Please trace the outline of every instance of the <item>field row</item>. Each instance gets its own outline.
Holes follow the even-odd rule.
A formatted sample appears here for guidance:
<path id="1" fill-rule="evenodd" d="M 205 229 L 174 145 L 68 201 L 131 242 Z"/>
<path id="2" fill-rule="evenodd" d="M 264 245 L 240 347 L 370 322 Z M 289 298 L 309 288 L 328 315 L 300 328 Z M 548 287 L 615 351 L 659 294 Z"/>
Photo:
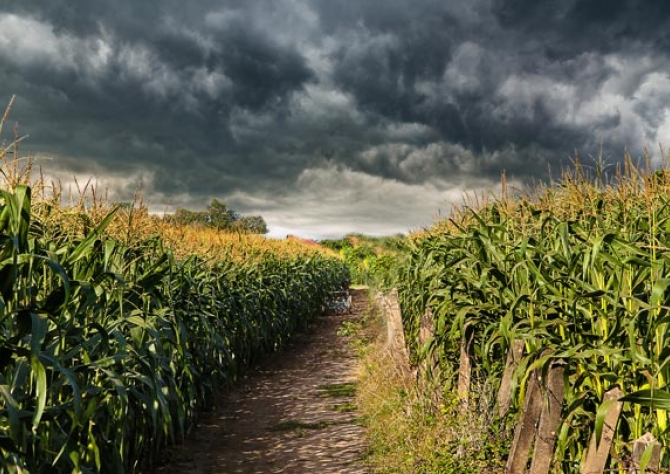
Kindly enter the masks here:
<path id="1" fill-rule="evenodd" d="M 553 463 L 556 472 L 580 472 L 593 432 L 600 440 L 605 412 L 612 403 L 605 400 L 605 392 L 618 386 L 625 396 L 608 468 L 625 468 L 633 442 L 649 430 L 664 448 L 670 444 L 668 382 L 670 378 L 670 245 L 670 172 L 638 172 L 628 161 L 626 170 L 610 182 L 586 176 L 580 168 L 565 176 L 561 184 L 539 190 L 532 196 L 501 197 L 484 204 L 464 209 L 462 213 L 417 236 L 409 243 L 409 260 L 401 266 L 398 282 L 405 328 L 415 362 L 434 356 L 438 358 L 445 394 L 455 391 L 462 343 L 472 340 L 473 376 L 482 398 L 497 391 L 505 368 L 506 354 L 516 340 L 523 344 L 523 353 L 512 379 L 513 407 L 504 417 L 490 420 L 491 439 L 515 425 L 524 404 L 530 376 L 536 368 L 545 376 L 550 366 L 560 360 L 564 365 L 565 389 Z M 435 338 L 424 347 L 417 344 L 420 324 L 427 307 L 435 317 Z M 480 411 L 484 406 L 474 401 L 471 405 Z M 662 463 L 668 466 L 670 458 L 664 453 Z M 496 453 L 502 460 L 508 453 Z"/>
<path id="2" fill-rule="evenodd" d="M 298 241 L 272 242 L 259 237 L 224 234 L 211 230 L 163 225 L 144 212 L 127 206 L 114 209 L 77 207 L 63 208 L 57 195 L 51 200 L 31 199 L 31 187 L 20 185 L 0 193 L 0 472 L 130 472 L 154 464 L 164 447 L 182 438 L 199 410 L 212 405 L 219 388 L 233 383 L 245 366 L 256 358 L 278 349 L 293 333 L 306 325 L 320 310 L 326 294 L 341 284 L 348 271 L 337 257 Z"/>

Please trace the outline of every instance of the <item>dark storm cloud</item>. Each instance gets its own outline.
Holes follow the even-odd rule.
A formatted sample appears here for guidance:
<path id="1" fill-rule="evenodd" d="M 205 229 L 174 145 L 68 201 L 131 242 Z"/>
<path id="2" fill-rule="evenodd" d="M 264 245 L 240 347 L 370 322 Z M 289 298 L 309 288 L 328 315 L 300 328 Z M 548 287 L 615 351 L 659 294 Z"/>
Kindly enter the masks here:
<path id="1" fill-rule="evenodd" d="M 4 97 L 11 93 L 19 94 L 15 115 L 37 138 L 37 149 L 64 156 L 70 167 L 79 159 L 93 159 L 109 168 L 145 166 L 161 168 L 157 173 L 160 188 L 176 187 L 198 192 L 197 182 L 212 184 L 199 188 L 208 194 L 222 186 L 211 179 L 213 173 L 221 175 L 222 170 L 253 173 L 230 134 L 229 121 L 233 110 L 268 111 L 278 116 L 285 114 L 286 98 L 311 78 L 312 74 L 301 55 L 290 47 L 280 46 L 271 38 L 247 24 L 244 15 L 224 15 L 226 10 L 184 9 L 185 2 L 157 3 L 108 2 L 95 6 L 83 3 L 74 7 L 68 2 L 46 2 L 41 6 L 12 6 L 13 14 L 3 17 L 6 41 L 4 45 L 2 74 L 6 77 Z M 199 164 L 190 177 L 174 171 L 193 170 L 193 164 Z"/>
<path id="2" fill-rule="evenodd" d="M 347 2 L 323 2 L 321 10 L 336 17 L 328 22 L 333 30 L 349 39 L 338 48 L 334 79 L 340 87 L 354 95 L 360 108 L 390 121 L 423 123 L 439 133 L 441 139 L 474 152 L 472 172 L 497 176 L 504 168 L 523 177 L 546 175 L 548 162 L 560 167 L 570 162 L 568 155 L 576 148 L 591 154 L 603 143 L 617 153 L 626 146 L 639 151 L 645 139 L 656 139 L 655 131 L 664 121 L 665 102 L 635 96 L 653 71 L 659 71 L 667 77 L 667 44 L 670 12 L 667 2 L 599 2 L 519 1 L 484 2 L 473 2 L 470 12 L 457 12 L 449 2 L 422 2 L 409 8 L 405 2 L 392 2 L 388 9 L 373 1 L 357 2 L 357 6 L 346 8 Z M 631 110 L 642 121 L 639 137 L 619 133 L 623 122 L 621 105 L 603 102 L 621 98 L 630 102 Z M 394 160 L 380 160 L 379 173 L 397 178 L 403 175 L 399 168 L 387 165 Z M 445 156 L 440 160 L 444 172 L 459 173 L 451 157 Z M 498 152 L 498 167 L 484 158 Z M 623 62 L 622 70 L 614 70 L 619 62 Z M 519 152 L 528 158 L 519 162 Z"/>
<path id="3" fill-rule="evenodd" d="M 233 83 L 232 96 L 235 103 L 243 108 L 254 110 L 274 105 L 285 99 L 290 92 L 299 89 L 301 85 L 311 78 L 312 74 L 305 65 L 302 57 L 296 51 L 286 50 L 273 46 L 269 40 L 246 30 L 244 25 L 235 25 L 233 29 L 224 29 L 217 38 L 224 47 L 208 61 L 214 64 L 223 64 L 227 75 Z"/>
<path id="4" fill-rule="evenodd" d="M 178 204 L 202 204 L 213 196 L 234 198 L 244 208 L 275 211 L 280 196 L 289 208 L 306 188 L 317 201 L 337 205 L 337 199 L 324 199 L 318 191 L 328 171 L 341 195 L 381 200 L 378 194 L 359 195 L 348 188 L 388 179 L 398 182 L 397 195 L 416 194 L 433 203 L 440 193 L 487 187 L 504 170 L 520 182 L 529 182 L 570 163 L 570 155 L 577 149 L 581 156 L 596 155 L 603 149 L 608 159 L 619 160 L 625 148 L 640 154 L 643 145 L 670 139 L 670 4 L 664 1 L 618 0 L 608 2 L 503 0 L 444 1 L 375 0 L 131 1 L 98 2 L 43 0 L 30 2 L 4 2 L 0 7 L 0 99 L 5 102 L 13 92 L 19 95 L 13 116 L 31 136 L 25 147 L 54 156 L 62 172 L 128 175 L 128 183 L 140 182 L 158 198 Z"/>
<path id="5" fill-rule="evenodd" d="M 548 54 L 560 56 L 573 54 L 578 50 L 596 50 L 602 52 L 616 52 L 632 43 L 642 43 L 648 47 L 666 49 L 670 46 L 670 33 L 667 28 L 670 24 L 670 4 L 661 0 L 646 1 L 636 0 L 548 1 L 536 2 L 529 0 L 494 0 L 493 5 L 493 12 L 503 27 L 525 35 L 531 34 L 545 43 Z M 549 40 L 557 40 L 550 45 Z"/>

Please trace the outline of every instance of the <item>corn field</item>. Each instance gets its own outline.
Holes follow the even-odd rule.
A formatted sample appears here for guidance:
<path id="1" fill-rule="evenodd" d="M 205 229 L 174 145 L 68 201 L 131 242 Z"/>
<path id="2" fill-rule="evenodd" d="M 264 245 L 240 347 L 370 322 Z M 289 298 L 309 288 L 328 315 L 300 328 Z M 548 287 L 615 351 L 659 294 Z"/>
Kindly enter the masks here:
<path id="1" fill-rule="evenodd" d="M 304 327 L 318 313 L 327 293 L 339 286 L 348 271 L 339 258 L 299 242 L 275 242 L 257 237 L 162 225 L 161 219 L 150 217 L 143 206 L 110 208 L 95 197 L 64 207 L 58 186 L 48 187 L 41 181 L 30 186 L 30 164 L 17 160 L 17 141 L 0 152 L 5 185 L 0 194 L 0 472 L 131 472 L 153 466 L 165 447 L 182 439 L 199 412 L 213 403 L 218 390 L 234 382 L 244 367 L 262 355 L 277 350 L 292 334 Z"/>
<path id="2" fill-rule="evenodd" d="M 640 171 L 628 156 L 624 167 L 608 180 L 598 171 L 591 176 L 579 165 L 558 183 L 534 190 L 533 194 L 512 195 L 503 183 L 503 195 L 463 209 L 458 215 L 411 239 L 408 262 L 400 271 L 399 289 L 407 340 L 416 342 L 421 317 L 428 306 L 436 317 L 435 339 L 422 348 L 414 342 L 411 348 L 415 360 L 437 353 L 442 369 L 444 390 L 453 390 L 458 372 L 459 349 L 466 332 L 473 335 L 475 377 L 499 385 L 507 351 L 513 341 L 524 341 L 523 356 L 514 377 L 514 408 L 499 425 L 512 425 L 523 402 L 528 377 L 535 368 L 545 371 L 553 361 L 564 360 L 566 388 L 561 424 L 553 463 L 555 472 L 579 472 L 592 432 L 602 433 L 604 414 L 610 403 L 602 400 L 607 389 L 617 386 L 626 394 L 609 468 L 623 468 L 633 441 L 650 430 L 663 446 L 662 466 L 668 467 L 670 391 L 667 386 L 670 374 L 670 170 Z"/>

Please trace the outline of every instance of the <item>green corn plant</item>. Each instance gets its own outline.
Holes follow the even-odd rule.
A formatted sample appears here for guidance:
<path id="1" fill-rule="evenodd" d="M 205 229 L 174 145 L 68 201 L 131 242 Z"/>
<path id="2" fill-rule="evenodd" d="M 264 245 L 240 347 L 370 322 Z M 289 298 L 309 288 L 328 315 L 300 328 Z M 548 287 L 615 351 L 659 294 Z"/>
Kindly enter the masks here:
<path id="1" fill-rule="evenodd" d="M 455 387 L 459 349 L 466 327 L 473 331 L 475 376 L 494 382 L 501 378 L 505 354 L 513 340 L 524 341 L 524 352 L 513 381 L 515 396 L 508 418 L 497 423 L 512 423 L 524 401 L 528 379 L 534 369 L 545 371 L 554 360 L 564 360 L 566 390 L 554 464 L 555 472 L 579 472 L 592 433 L 602 428 L 603 394 L 617 385 L 627 394 L 609 467 L 623 469 L 633 441 L 650 429 L 665 448 L 669 443 L 666 386 L 670 377 L 668 341 L 670 282 L 666 275 L 670 264 L 670 215 L 666 171 L 639 173 L 626 158 L 627 173 L 615 175 L 615 182 L 605 182 L 602 176 L 592 182 L 580 168 L 558 183 L 512 201 L 508 198 L 465 209 L 448 221 L 412 239 L 407 249 L 408 257 L 398 273 L 397 283 L 410 350 L 417 361 L 436 352 L 443 368 L 445 390 Z M 436 339 L 423 349 L 416 346 L 420 317 L 428 306 L 436 317 Z M 664 453 L 663 466 L 670 465 L 670 457 Z"/>
<path id="2" fill-rule="evenodd" d="M 132 472 L 154 466 L 164 448 L 183 437 L 199 410 L 214 403 L 220 387 L 234 383 L 245 366 L 267 352 L 275 351 L 319 312 L 325 296 L 342 282 L 348 269 L 338 258 L 308 248 L 287 250 L 244 241 L 227 246 L 220 245 L 215 256 L 206 259 L 195 253 L 179 259 L 160 236 L 114 239 L 108 234 L 118 211 L 114 209 L 82 232 L 68 233 L 64 227 L 55 230 L 33 213 L 31 189 L 22 184 L 0 194 L 0 470 L 12 472 Z M 232 252 L 245 254 L 242 264 Z"/>

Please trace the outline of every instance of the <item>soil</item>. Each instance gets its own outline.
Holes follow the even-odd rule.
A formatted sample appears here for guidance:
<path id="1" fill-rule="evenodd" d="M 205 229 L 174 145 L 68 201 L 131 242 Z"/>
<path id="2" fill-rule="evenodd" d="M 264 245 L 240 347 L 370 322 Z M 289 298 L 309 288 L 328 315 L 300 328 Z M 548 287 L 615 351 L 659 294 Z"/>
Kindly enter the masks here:
<path id="1" fill-rule="evenodd" d="M 352 290 L 353 306 L 351 314 L 320 316 L 306 334 L 300 335 L 284 350 L 247 375 L 233 391 L 223 395 L 218 409 L 204 415 L 186 443 L 169 451 L 166 465 L 156 471 L 162 474 L 212 474 L 217 473 L 235 474 L 278 473 L 361 474 L 367 472 L 364 458 L 366 450 L 365 433 L 357 414 L 355 403 L 356 379 L 359 361 L 347 330 L 357 324 L 366 313 L 369 302 L 367 290 Z"/>

